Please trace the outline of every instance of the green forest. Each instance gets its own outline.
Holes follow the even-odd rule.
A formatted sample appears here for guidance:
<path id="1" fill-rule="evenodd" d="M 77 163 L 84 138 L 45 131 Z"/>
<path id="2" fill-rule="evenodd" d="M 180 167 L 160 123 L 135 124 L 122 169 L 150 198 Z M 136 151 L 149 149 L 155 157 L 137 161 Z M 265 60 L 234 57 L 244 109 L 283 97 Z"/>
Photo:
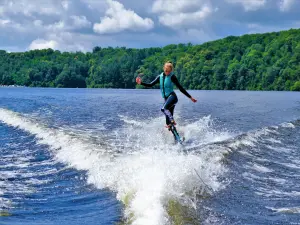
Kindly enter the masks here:
<path id="1" fill-rule="evenodd" d="M 143 73 L 143 82 L 149 82 L 162 72 L 163 63 L 170 60 L 175 66 L 175 73 L 183 86 L 187 89 L 210 90 L 275 90 L 300 91 L 300 29 L 292 29 L 287 31 L 258 34 L 244 35 L 239 37 L 231 36 L 199 45 L 185 44 L 172 44 L 164 47 L 137 49 L 121 47 L 114 48 L 110 47 L 105 48 L 95 47 L 92 52 L 62 52 L 50 49 L 11 53 L 0 49 L 0 85 L 15 85 L 35 87 L 94 88 L 143 88 L 143 86 L 137 86 L 134 79 L 139 73 Z"/>

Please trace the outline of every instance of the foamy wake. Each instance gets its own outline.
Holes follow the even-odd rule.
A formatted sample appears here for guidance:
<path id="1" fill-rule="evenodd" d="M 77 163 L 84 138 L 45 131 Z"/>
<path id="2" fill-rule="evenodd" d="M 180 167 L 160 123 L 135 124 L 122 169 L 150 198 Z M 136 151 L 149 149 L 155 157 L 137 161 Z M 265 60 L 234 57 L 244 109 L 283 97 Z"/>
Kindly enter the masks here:
<path id="1" fill-rule="evenodd" d="M 270 209 L 275 212 L 277 213 L 281 213 L 294 214 L 299 214 L 300 212 L 300 207 L 291 207 L 281 208 L 265 207 L 269 209 Z"/>
<path id="2" fill-rule="evenodd" d="M 217 149 L 213 151 L 200 151 L 196 154 L 189 153 L 182 151 L 181 146 L 170 144 L 172 140 L 171 134 L 161 128 L 161 124 L 156 118 L 147 124 L 131 123 L 112 134 L 116 139 L 108 139 L 106 144 L 111 146 L 107 149 L 82 137 L 68 134 L 66 130 L 53 129 L 20 114 L 4 109 L 0 109 L 0 121 L 6 124 L 26 131 L 36 136 L 38 143 L 48 145 L 56 160 L 69 165 L 79 170 L 86 170 L 88 174 L 88 182 L 99 188 L 108 188 L 117 193 L 117 198 L 125 203 L 125 217 L 130 218 L 132 224 L 154 225 L 171 224 L 170 216 L 167 207 L 170 201 L 175 201 L 195 211 L 195 194 L 207 188 L 214 191 L 219 190 L 223 185 L 218 178 L 226 171 L 221 162 L 223 156 L 222 152 Z M 185 133 L 187 139 L 197 139 L 195 135 L 200 132 L 203 136 L 201 141 L 208 142 L 226 138 L 230 135 L 225 133 L 219 134 L 207 128 L 207 122 L 211 119 L 207 118 L 185 127 L 181 127 L 182 131 L 189 130 Z M 112 154 L 111 149 L 120 153 Z M 195 132 L 189 133 L 193 128 Z"/>

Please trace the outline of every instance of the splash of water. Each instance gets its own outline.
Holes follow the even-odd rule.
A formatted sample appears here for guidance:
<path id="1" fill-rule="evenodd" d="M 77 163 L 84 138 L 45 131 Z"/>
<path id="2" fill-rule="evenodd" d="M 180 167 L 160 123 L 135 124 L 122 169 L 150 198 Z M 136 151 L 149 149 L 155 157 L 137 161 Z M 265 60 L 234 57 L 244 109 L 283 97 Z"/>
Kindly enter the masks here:
<path id="1" fill-rule="evenodd" d="M 111 133 L 116 138 L 107 140 L 112 148 L 121 153 L 117 156 L 96 144 L 83 139 L 79 136 L 70 135 L 67 130 L 49 128 L 43 124 L 32 120 L 26 116 L 4 109 L 0 109 L 0 121 L 6 124 L 26 131 L 36 136 L 38 143 L 48 145 L 56 160 L 69 165 L 79 170 L 86 170 L 88 174 L 88 182 L 99 188 L 108 188 L 117 193 L 117 198 L 125 203 L 125 217 L 129 218 L 132 224 L 154 225 L 171 223 L 168 206 L 172 200 L 190 208 L 195 207 L 195 194 L 204 188 L 203 181 L 211 190 L 216 191 L 223 187 L 218 179 L 226 170 L 221 162 L 223 155 L 221 151 L 201 151 L 196 154 L 182 151 L 180 145 L 172 145 L 172 136 L 165 130 L 161 126 L 157 119 L 147 122 L 129 123 L 121 129 Z M 230 134 L 218 133 L 209 127 L 210 118 L 205 118 L 187 126 L 180 127 L 187 139 L 196 139 L 197 135 L 201 134 L 202 142 L 208 142 L 227 138 Z"/>

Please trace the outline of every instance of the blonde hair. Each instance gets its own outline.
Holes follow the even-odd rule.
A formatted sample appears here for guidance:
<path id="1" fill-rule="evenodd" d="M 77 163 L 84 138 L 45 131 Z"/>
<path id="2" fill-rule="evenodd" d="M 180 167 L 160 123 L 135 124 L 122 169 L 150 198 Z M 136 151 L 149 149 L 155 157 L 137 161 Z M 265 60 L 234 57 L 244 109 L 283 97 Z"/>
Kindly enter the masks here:
<path id="1" fill-rule="evenodd" d="M 168 61 L 168 63 L 167 61 L 164 65 L 165 68 L 166 66 L 172 69 L 170 70 L 173 71 L 173 64 L 172 63 Z"/>

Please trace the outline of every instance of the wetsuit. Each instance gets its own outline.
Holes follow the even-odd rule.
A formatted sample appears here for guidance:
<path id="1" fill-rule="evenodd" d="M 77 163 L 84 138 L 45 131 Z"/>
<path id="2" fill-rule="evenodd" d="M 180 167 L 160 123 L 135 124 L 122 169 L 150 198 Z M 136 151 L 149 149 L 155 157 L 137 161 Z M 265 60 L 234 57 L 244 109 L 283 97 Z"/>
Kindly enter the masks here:
<path id="1" fill-rule="evenodd" d="M 173 116 L 175 105 L 178 101 L 177 95 L 176 94 L 173 90 L 173 84 L 175 84 L 180 91 L 189 98 L 191 98 L 190 94 L 181 86 L 176 76 L 172 73 L 167 76 L 163 73 L 159 75 L 150 83 L 143 83 L 142 81 L 141 85 L 143 85 L 147 87 L 151 87 L 155 85 L 156 84 L 160 83 L 160 87 L 162 95 L 163 99 L 164 98 L 165 102 L 161 110 L 165 115 L 166 117 L 166 124 L 168 125 L 174 120 Z M 164 83 L 167 78 L 167 80 L 168 81 L 169 78 L 169 82 Z"/>

